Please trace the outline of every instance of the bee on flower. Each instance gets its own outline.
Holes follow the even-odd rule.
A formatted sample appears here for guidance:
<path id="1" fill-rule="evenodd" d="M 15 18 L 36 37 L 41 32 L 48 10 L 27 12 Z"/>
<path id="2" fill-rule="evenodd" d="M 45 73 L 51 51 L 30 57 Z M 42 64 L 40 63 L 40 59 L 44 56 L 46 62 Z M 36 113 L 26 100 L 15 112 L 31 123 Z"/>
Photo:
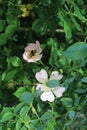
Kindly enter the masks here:
<path id="1" fill-rule="evenodd" d="M 40 60 L 41 60 L 42 56 L 41 51 L 42 53 L 42 49 L 41 49 L 39 41 L 36 41 L 36 43 L 30 43 L 25 49 L 25 53 L 24 51 L 23 56 L 24 60 L 26 60 L 28 62 L 35 62 L 35 63 Z"/>
<path id="2" fill-rule="evenodd" d="M 46 71 L 47 70 L 41 69 L 39 73 L 38 71 L 35 76 L 38 82 L 39 81 L 39 83 L 38 83 L 36 88 L 38 91 L 38 89 L 42 91 L 42 93 L 40 97 L 41 100 L 45 102 L 46 101 L 53 102 L 57 96 L 57 98 L 58 98 L 62 96 L 64 91 L 65 91 L 65 88 L 60 86 L 58 83 L 58 81 L 62 79 L 63 75 L 59 74 L 59 72 L 57 71 L 53 71 L 51 74 L 50 78 L 48 80 L 48 75 Z M 50 86 L 49 88 L 49 84 L 50 82 Z M 56 88 L 55 86 L 56 84 Z"/>

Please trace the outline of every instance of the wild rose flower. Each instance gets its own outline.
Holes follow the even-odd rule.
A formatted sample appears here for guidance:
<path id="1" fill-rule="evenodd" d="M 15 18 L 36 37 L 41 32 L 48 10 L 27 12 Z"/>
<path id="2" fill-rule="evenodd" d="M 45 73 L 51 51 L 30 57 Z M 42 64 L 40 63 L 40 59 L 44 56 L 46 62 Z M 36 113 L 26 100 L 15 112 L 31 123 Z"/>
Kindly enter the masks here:
<path id="1" fill-rule="evenodd" d="M 40 46 L 39 40 L 38 42 L 37 40 L 35 45 L 35 43 L 31 43 L 25 48 L 25 52 L 23 54 L 23 58 L 28 62 L 35 62 L 41 59 L 42 57 L 42 53 L 41 55 L 42 50 Z"/>
<path id="2" fill-rule="evenodd" d="M 59 81 L 61 78 L 62 80 L 63 75 L 60 75 L 58 71 L 53 71 L 51 74 L 50 78 L 48 80 L 48 75 L 46 71 L 47 70 L 41 69 L 41 71 L 36 73 L 35 78 L 36 76 L 36 78 L 39 82 L 37 85 L 36 89 L 38 90 L 39 89 L 43 92 L 40 97 L 40 98 L 42 101 L 46 101 L 53 102 L 56 96 L 57 97 L 61 97 L 62 96 L 64 91 L 65 91 L 65 88 L 63 87 L 58 86 L 54 87 L 51 88 L 47 86 L 47 82 L 50 81 L 54 80 Z"/>

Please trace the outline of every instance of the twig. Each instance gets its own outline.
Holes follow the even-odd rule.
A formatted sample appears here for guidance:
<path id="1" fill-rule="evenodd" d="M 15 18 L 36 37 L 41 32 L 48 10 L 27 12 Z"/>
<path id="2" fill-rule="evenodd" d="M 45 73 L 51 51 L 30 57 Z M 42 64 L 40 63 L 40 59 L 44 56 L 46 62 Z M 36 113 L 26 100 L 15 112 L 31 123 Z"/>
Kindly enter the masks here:
<path id="1" fill-rule="evenodd" d="M 30 28 L 22 27 L 18 29 L 21 31 L 26 31 L 26 32 L 33 29 Z M 57 30 L 54 32 L 59 33 L 65 34 L 65 31 L 62 29 L 56 29 Z M 76 33 L 75 34 L 75 35 L 82 36 L 87 36 L 87 34 L 85 33 L 78 32 Z"/>

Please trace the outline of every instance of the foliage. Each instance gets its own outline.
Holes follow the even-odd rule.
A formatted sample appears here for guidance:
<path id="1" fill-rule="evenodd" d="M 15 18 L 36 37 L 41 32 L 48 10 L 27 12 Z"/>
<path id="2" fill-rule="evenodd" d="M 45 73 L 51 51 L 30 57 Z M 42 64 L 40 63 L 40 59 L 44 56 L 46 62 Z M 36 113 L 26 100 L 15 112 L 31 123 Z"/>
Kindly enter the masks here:
<path id="1" fill-rule="evenodd" d="M 31 0 L 0 0 L 0 130 L 76 130 L 86 130 L 87 128 L 87 74 L 87 12 L 87 5 L 85 0 Z M 61 86 L 64 86 L 66 90 L 63 95 L 63 97 L 57 98 L 52 103 L 40 101 L 41 92 L 36 89 L 37 82 L 35 76 L 36 73 L 42 69 L 43 67 L 48 73 L 50 77 L 51 71 L 58 71 L 64 76 L 60 82 Z M 35 43 L 36 39 L 40 42 L 42 50 L 43 55 L 42 60 L 35 63 L 29 63 L 23 59 L 24 48 L 30 43 Z M 56 87 L 60 83 L 56 80 L 49 80 L 46 85 L 51 88 Z"/>

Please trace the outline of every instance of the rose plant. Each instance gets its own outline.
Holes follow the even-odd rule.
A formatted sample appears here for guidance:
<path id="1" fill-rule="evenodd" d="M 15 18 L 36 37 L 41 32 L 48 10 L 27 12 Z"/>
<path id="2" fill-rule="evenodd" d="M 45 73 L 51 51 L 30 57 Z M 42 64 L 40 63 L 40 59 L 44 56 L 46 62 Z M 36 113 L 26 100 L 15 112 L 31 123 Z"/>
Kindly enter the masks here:
<path id="1" fill-rule="evenodd" d="M 83 0 L 55 0 L 57 1 L 51 0 L 0 0 L 0 130 L 87 130 L 87 66 L 87 6 L 87 2 Z"/>

